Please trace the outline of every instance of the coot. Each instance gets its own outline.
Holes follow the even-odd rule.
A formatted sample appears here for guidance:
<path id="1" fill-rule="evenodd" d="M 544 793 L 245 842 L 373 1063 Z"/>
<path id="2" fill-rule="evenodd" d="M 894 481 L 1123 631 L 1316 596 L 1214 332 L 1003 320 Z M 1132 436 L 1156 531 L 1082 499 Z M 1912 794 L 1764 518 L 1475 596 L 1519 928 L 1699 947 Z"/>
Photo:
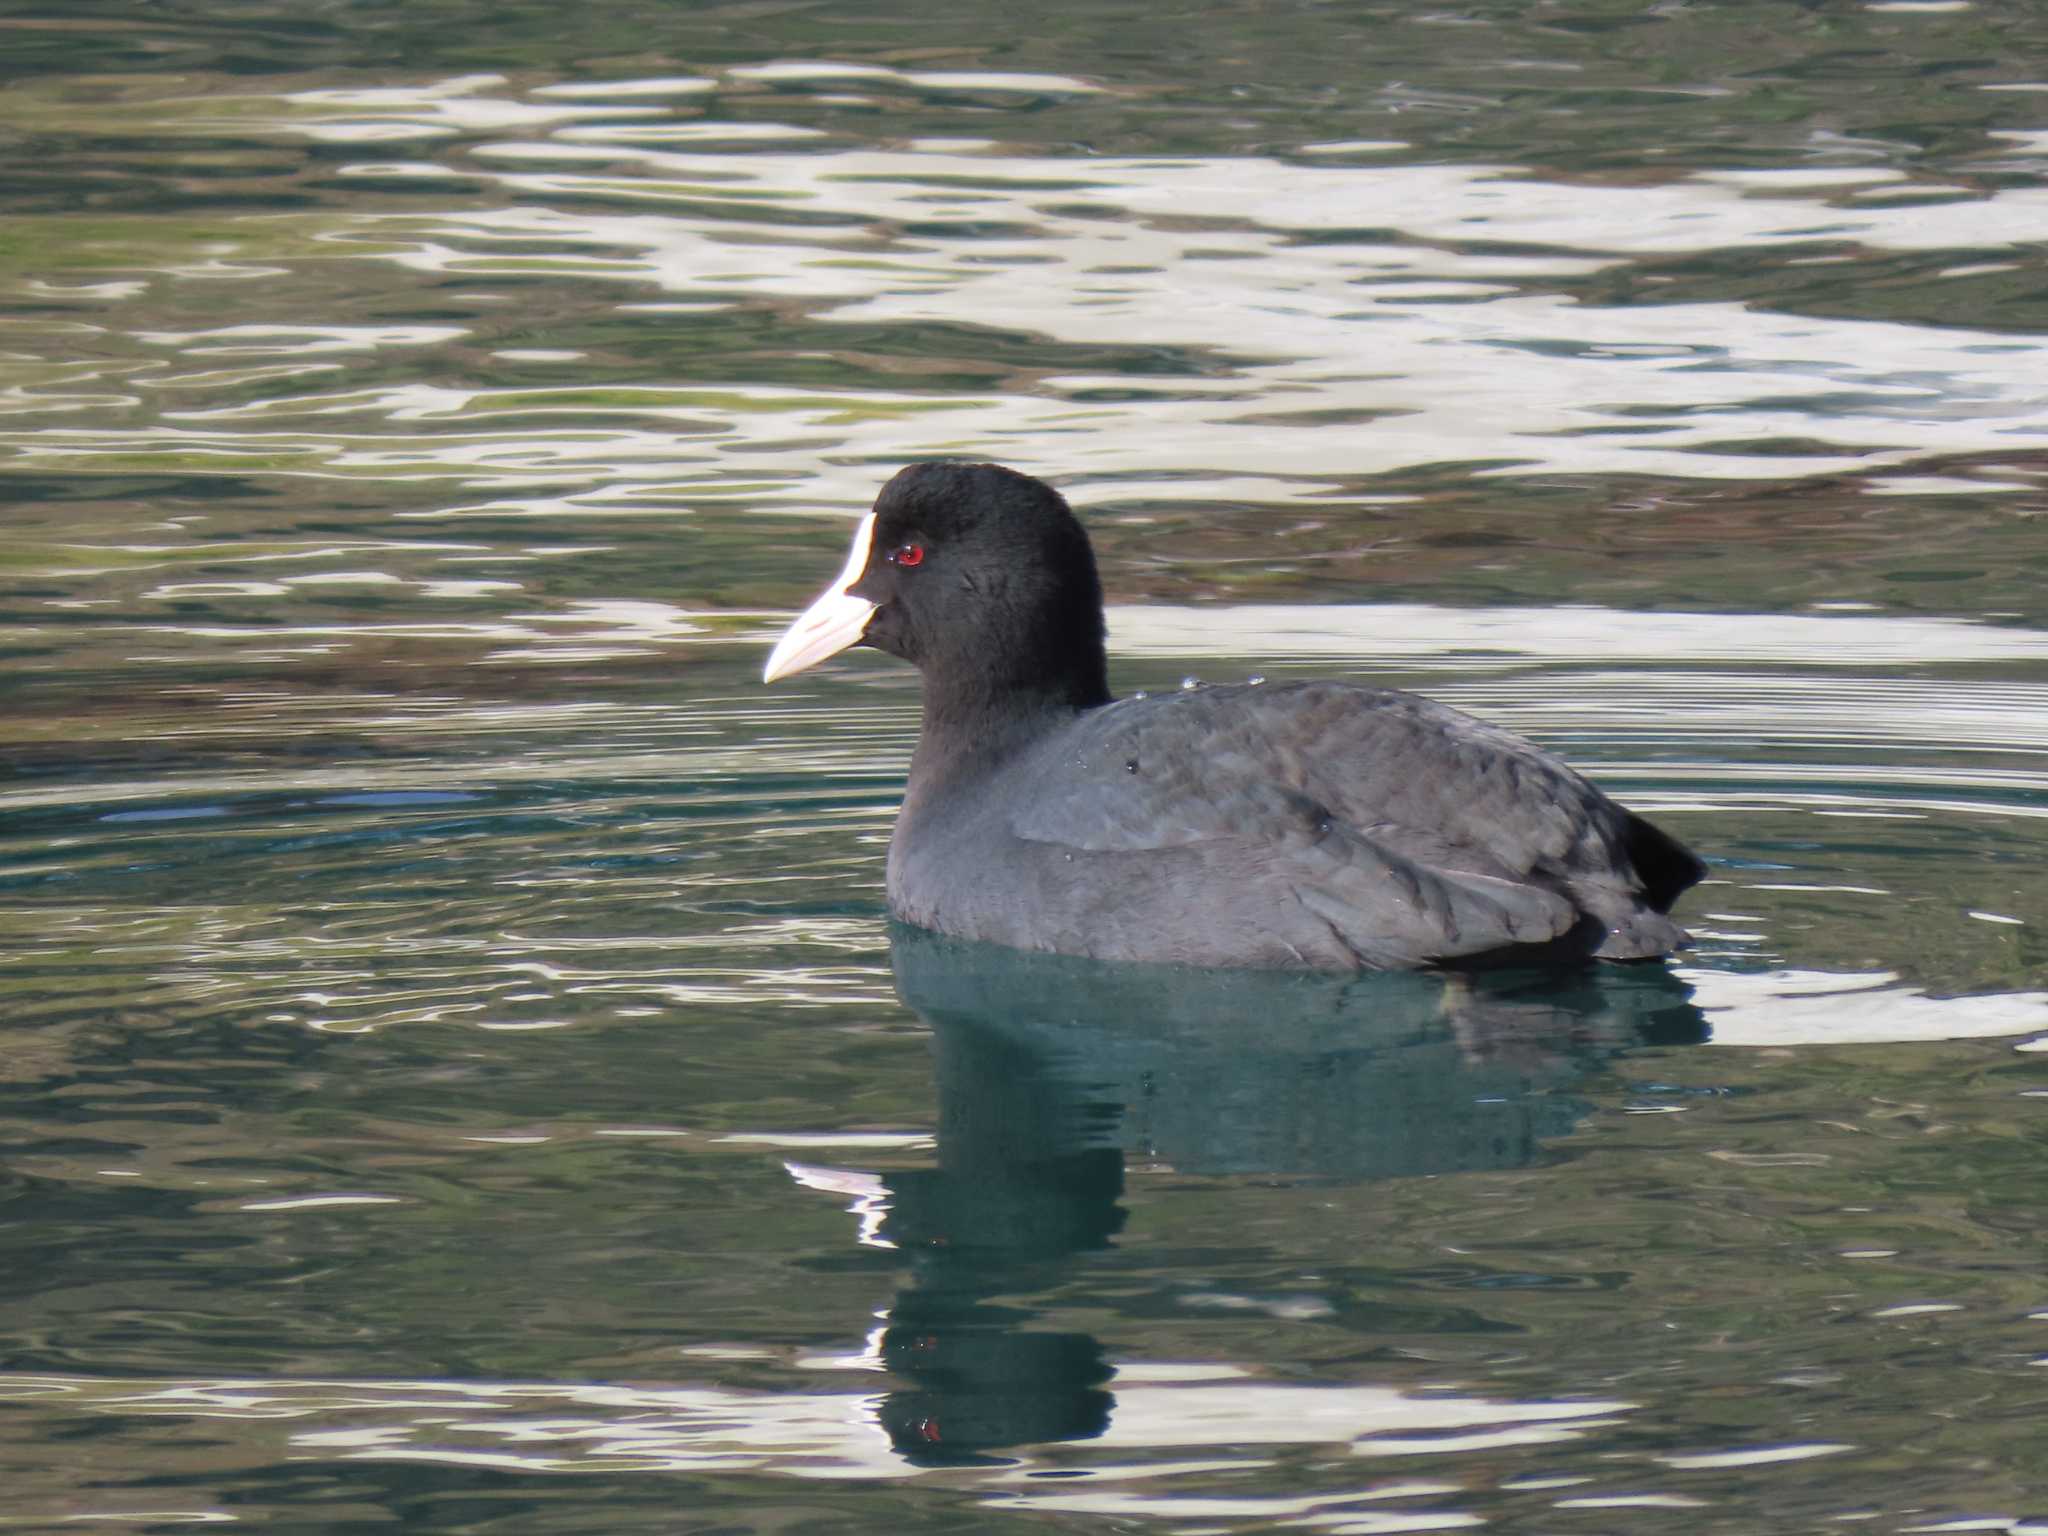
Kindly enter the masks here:
<path id="1" fill-rule="evenodd" d="M 889 906 L 903 921 L 958 937 L 1095 958 L 1236 967 L 1387 969 L 1482 962 L 1644 958 L 1670 953 L 1688 937 L 1665 913 L 1704 869 L 1675 839 L 1619 806 L 1561 761 L 1513 734 L 1411 693 L 1327 681 L 1218 687 L 1114 701 L 1107 685 L 1101 590 L 1088 537 L 1062 498 L 1043 482 L 995 464 L 926 462 L 896 473 L 857 528 L 844 570 L 774 646 L 763 675 L 772 682 L 863 642 L 916 665 L 923 678 L 923 723 L 886 862 Z"/>

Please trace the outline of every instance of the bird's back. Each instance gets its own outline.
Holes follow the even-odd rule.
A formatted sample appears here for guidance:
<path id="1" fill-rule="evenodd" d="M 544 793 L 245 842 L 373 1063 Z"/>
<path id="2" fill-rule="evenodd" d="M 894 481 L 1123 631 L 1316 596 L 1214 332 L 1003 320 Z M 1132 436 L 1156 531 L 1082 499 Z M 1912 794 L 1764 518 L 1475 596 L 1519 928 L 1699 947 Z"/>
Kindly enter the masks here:
<path id="1" fill-rule="evenodd" d="M 1102 958 L 1172 960 L 1204 964 L 1393 968 L 1553 950 L 1627 959 L 1665 953 L 1686 941 L 1664 912 L 1703 872 L 1697 859 L 1657 827 L 1623 809 L 1559 760 L 1515 735 L 1418 696 L 1337 682 L 1210 688 L 1082 710 L 1006 757 L 942 783 L 914 784 L 890 854 L 890 897 L 899 916 L 945 933 Z"/>

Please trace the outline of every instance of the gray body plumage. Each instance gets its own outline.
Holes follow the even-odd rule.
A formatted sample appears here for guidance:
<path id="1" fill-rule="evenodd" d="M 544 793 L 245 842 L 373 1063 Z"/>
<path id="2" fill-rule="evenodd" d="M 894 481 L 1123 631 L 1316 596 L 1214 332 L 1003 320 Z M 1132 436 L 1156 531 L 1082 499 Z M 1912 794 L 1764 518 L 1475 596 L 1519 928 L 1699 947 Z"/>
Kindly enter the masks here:
<path id="1" fill-rule="evenodd" d="M 1618 959 L 1667 953 L 1686 938 L 1661 909 L 1698 875 L 1697 860 L 1558 760 L 1515 735 L 1416 695 L 1331 682 L 1209 688 L 1069 712 L 931 774 L 914 770 L 887 864 L 890 907 L 904 920 L 961 937 L 1106 959 L 1188 960 L 1213 965 L 1400 968 L 1468 960 L 1531 946 Z"/>

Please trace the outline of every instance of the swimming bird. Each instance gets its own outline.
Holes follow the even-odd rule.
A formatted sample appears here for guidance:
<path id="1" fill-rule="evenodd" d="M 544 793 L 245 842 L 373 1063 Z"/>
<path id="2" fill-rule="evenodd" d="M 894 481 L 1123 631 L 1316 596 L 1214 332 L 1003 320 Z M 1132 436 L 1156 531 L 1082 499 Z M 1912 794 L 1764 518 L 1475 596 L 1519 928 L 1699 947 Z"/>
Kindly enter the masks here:
<path id="1" fill-rule="evenodd" d="M 1516 735 L 1415 694 L 1336 681 L 1271 682 L 1114 699 L 1108 687 L 1101 587 L 1088 535 L 1063 498 L 1045 483 L 1001 465 L 944 461 L 914 464 L 893 476 L 856 529 L 844 569 L 777 642 L 763 671 L 770 683 L 862 643 L 909 662 L 922 674 L 922 724 L 886 863 L 887 902 L 900 920 L 956 937 L 1107 960 L 1348 970 L 1654 957 L 1688 940 L 1666 912 L 1704 867 L 1680 842 L 1620 806 L 1559 759 Z"/>

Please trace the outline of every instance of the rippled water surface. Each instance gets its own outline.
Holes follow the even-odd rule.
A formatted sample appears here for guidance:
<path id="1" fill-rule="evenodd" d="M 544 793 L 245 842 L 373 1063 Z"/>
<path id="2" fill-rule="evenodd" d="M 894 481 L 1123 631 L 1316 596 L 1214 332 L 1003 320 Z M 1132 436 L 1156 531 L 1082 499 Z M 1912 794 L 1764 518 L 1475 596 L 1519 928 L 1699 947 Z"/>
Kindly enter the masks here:
<path id="1" fill-rule="evenodd" d="M 19 6 L 0 20 L 0 1017 L 0 1529 L 480 1532 L 2039 1530 L 2048 1504 L 2039 1425 L 2048 1381 L 2048 942 L 2048 32 L 2025 0 L 1158 7 L 107 4 Z M 914 678 L 871 654 L 762 690 L 763 645 L 839 564 L 851 520 L 905 459 L 995 457 L 1059 482 L 1097 536 L 1121 687 L 1333 674 L 1415 687 L 1553 745 L 1710 857 L 1681 963 L 1563 978 L 1201 976 L 982 952 L 887 927 L 880 864 L 917 719 Z"/>

